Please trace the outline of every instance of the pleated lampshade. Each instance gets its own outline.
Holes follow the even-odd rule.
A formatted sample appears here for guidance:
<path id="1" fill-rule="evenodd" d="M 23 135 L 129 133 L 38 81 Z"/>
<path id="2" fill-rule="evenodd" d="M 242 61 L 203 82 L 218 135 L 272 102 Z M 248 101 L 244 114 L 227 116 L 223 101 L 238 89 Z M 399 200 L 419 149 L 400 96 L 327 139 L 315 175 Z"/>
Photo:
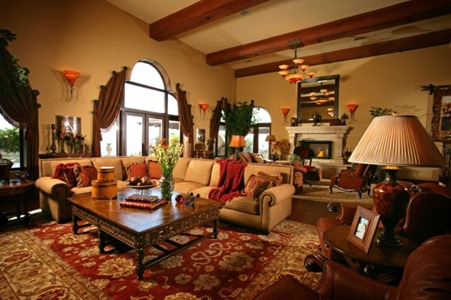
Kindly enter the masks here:
<path id="1" fill-rule="evenodd" d="M 416 116 L 381 116 L 373 119 L 368 128 L 357 145 L 349 159 L 350 162 L 376 165 L 393 166 L 442 167 L 445 163 L 443 157 L 422 124 Z"/>

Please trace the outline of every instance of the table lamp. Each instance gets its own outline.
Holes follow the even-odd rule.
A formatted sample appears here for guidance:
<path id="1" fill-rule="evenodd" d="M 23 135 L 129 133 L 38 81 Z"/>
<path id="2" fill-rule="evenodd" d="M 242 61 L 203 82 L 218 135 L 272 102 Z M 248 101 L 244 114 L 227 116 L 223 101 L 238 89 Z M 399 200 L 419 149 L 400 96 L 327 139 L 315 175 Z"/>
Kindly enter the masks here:
<path id="1" fill-rule="evenodd" d="M 244 136 L 238 135 L 232 135 L 231 141 L 229 145 L 230 147 L 234 147 L 235 149 L 235 160 L 238 160 L 239 152 L 238 148 L 241 147 L 245 147 Z"/>
<path id="2" fill-rule="evenodd" d="M 373 191 L 373 200 L 374 206 L 384 226 L 383 231 L 378 235 L 377 243 L 382 246 L 397 247 L 401 245 L 399 238 L 395 235 L 394 228 L 405 213 L 409 201 L 410 195 L 402 186 L 397 183 L 396 175 L 400 167 L 440 167 L 444 165 L 444 159 L 429 135 L 416 116 L 383 116 L 374 118 L 349 158 L 349 162 L 384 166 L 386 174 L 385 180 L 377 185 Z"/>

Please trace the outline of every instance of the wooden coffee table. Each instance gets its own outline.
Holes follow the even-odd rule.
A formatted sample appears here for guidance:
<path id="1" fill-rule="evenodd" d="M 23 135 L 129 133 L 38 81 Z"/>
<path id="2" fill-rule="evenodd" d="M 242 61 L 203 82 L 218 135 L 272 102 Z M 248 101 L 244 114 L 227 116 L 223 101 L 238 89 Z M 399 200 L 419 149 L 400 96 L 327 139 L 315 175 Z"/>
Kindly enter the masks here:
<path id="1" fill-rule="evenodd" d="M 99 231 L 99 249 L 101 253 L 105 253 L 104 249 L 106 244 L 107 237 L 110 236 L 136 249 L 137 269 L 137 279 L 142 279 L 144 270 L 152 265 L 161 261 L 166 258 L 179 252 L 207 237 L 217 238 L 219 219 L 219 211 L 222 205 L 221 203 L 206 199 L 196 199 L 194 208 L 187 206 L 183 203 L 176 203 L 174 194 L 173 200 L 153 210 L 125 207 L 121 207 L 119 203 L 125 199 L 127 195 L 137 192 L 131 189 L 127 189 L 118 193 L 118 198 L 113 200 L 92 200 L 91 193 L 73 196 L 68 200 L 72 203 L 73 232 L 77 235 L 80 228 L 79 221 L 84 219 L 97 227 Z M 176 235 L 185 234 L 190 229 L 198 226 L 205 225 L 210 222 L 213 224 L 213 232 L 205 235 L 189 235 L 195 238 L 185 244 L 180 244 L 168 239 Z M 162 251 L 162 255 L 148 261 L 144 262 L 144 248 L 152 246 Z M 170 251 L 156 244 L 165 240 L 176 248 Z M 152 194 L 159 195 L 159 189 L 152 189 Z"/>

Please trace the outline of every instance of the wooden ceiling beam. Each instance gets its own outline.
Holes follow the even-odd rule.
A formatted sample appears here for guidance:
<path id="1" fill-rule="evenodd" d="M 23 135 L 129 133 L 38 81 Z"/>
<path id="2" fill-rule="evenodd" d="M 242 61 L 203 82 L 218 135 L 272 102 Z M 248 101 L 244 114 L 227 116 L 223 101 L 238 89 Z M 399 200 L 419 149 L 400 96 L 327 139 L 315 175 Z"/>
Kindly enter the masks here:
<path id="1" fill-rule="evenodd" d="M 215 21 L 259 4 L 269 1 L 270 0 L 220 0 L 203 0 L 195 3 L 194 4 L 176 12 L 149 25 L 149 36 L 158 41 L 166 40 L 180 34 Z"/>
<path id="2" fill-rule="evenodd" d="M 346 49 L 304 57 L 306 63 L 307 63 L 311 66 L 355 59 L 375 56 L 424 48 L 446 44 L 450 43 L 451 37 L 451 29 L 448 29 L 439 31 L 390 41 L 384 42 Z M 267 73 L 276 72 L 280 71 L 278 65 L 285 64 L 289 64 L 291 61 L 281 61 L 277 62 L 251 67 L 239 69 L 235 70 L 235 78 L 250 76 Z"/>
<path id="3" fill-rule="evenodd" d="M 451 6 L 449 0 L 436 0 L 432 1 L 416 0 L 412 0 L 388 7 L 338 20 L 324 24 L 274 37 L 208 54 L 206 58 L 207 64 L 212 65 L 218 65 L 249 58 L 265 54 L 272 53 L 289 49 L 288 41 L 295 38 L 300 38 L 305 46 L 341 38 L 353 36 L 373 31 L 411 23 L 435 17 L 451 14 Z"/>

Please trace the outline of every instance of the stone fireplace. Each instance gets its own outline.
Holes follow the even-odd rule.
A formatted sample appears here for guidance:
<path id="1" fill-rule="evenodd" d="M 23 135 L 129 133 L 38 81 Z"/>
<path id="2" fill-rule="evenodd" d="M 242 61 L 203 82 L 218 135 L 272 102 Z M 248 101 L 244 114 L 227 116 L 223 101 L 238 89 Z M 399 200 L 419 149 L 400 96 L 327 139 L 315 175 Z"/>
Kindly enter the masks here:
<path id="1" fill-rule="evenodd" d="M 285 127 L 289 135 L 289 140 L 292 148 L 290 152 L 293 153 L 294 146 L 298 146 L 302 143 L 308 143 L 314 145 L 323 145 L 321 146 L 330 145 L 326 148 L 332 153 L 328 153 L 327 158 L 323 157 L 320 158 L 316 157 L 312 160 L 322 163 L 320 164 L 336 164 L 340 165 L 343 164 L 343 149 L 346 144 L 347 135 L 352 128 L 348 126 L 296 126 L 292 127 Z"/>

